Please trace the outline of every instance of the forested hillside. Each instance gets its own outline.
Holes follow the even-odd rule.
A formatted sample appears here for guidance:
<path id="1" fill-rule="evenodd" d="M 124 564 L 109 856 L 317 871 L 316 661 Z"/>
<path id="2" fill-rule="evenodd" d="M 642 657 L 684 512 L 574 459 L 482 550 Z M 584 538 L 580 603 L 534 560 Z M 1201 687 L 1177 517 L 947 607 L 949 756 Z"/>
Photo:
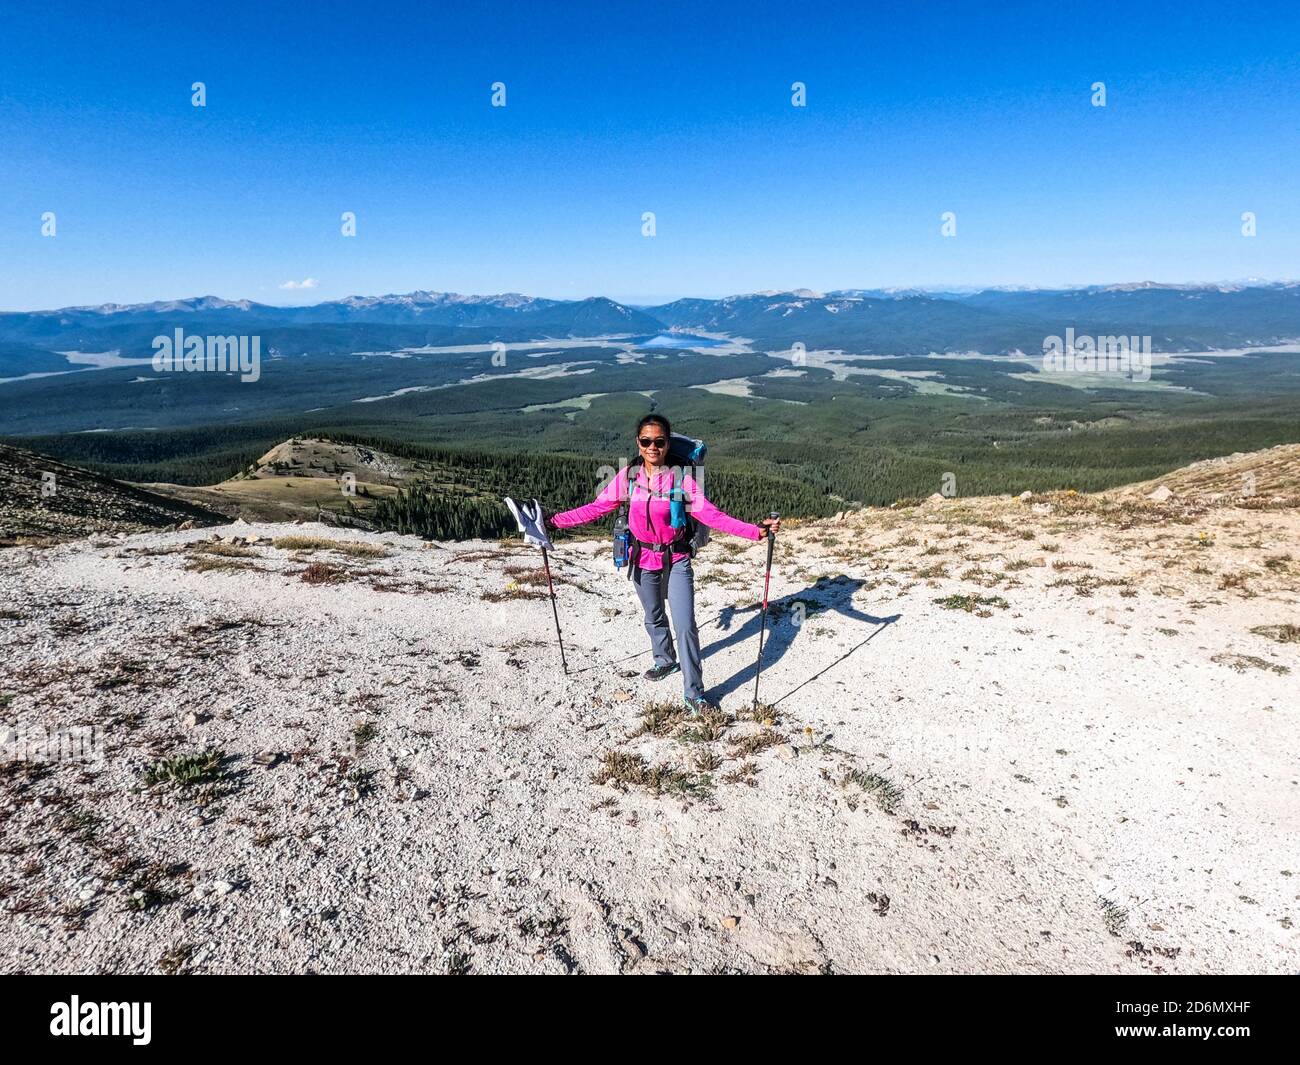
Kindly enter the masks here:
<path id="1" fill-rule="evenodd" d="M 881 505 L 942 491 L 946 480 L 961 495 L 1064 489 L 1095 490 L 1146 479 L 1198 459 L 1300 440 L 1300 356 L 1282 353 L 1175 360 L 1157 367 L 1147 384 L 1104 379 L 1071 386 L 1024 363 L 983 359 L 902 358 L 801 366 L 760 354 L 721 356 L 676 353 L 648 364 L 626 363 L 579 348 L 590 360 L 588 373 L 488 381 L 278 417 L 155 430 L 59 434 L 25 438 L 23 446 L 130 481 L 210 485 L 239 474 L 275 445 L 296 436 L 316 436 L 362 443 L 390 453 L 437 458 L 437 483 L 403 486 L 404 495 L 382 501 L 381 521 L 436 537 L 494 535 L 506 528 L 500 495 L 538 496 L 553 510 L 592 499 L 600 470 L 636 458 L 631 432 L 639 416 L 654 409 L 668 414 L 679 429 L 710 442 L 710 493 L 726 509 L 750 517 L 775 509 L 791 515 L 824 515 L 855 503 Z M 553 354 L 537 361 L 549 370 L 559 366 Z"/>

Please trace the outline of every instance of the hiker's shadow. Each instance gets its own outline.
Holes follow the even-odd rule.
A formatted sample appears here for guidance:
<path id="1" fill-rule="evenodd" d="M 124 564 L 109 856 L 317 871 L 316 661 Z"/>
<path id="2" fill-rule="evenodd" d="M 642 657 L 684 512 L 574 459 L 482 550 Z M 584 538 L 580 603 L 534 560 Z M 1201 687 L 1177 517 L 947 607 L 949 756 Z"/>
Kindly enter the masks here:
<path id="1" fill-rule="evenodd" d="M 765 671 L 780 661 L 811 622 L 823 615 L 835 612 L 853 621 L 862 622 L 875 627 L 867 638 L 899 619 L 901 614 L 879 617 L 858 610 L 852 603 L 853 595 L 864 585 L 864 581 L 841 576 L 834 578 L 822 578 L 806 589 L 769 601 L 766 631 L 762 653 L 762 664 Z M 727 635 L 702 648 L 702 657 L 706 659 L 737 644 L 753 641 L 754 657 L 746 666 L 723 682 L 710 687 L 710 694 L 716 701 L 753 682 L 757 672 L 757 643 L 762 620 L 762 606 L 760 602 L 746 608 L 726 607 L 717 616 L 717 624 Z M 740 615 L 749 615 L 743 622 L 738 624 Z"/>

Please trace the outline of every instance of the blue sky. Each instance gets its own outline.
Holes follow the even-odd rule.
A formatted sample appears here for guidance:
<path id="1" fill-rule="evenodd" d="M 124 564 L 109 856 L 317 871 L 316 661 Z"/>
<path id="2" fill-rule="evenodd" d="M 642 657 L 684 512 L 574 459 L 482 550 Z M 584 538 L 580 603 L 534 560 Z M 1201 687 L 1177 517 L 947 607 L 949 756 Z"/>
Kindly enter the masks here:
<path id="1" fill-rule="evenodd" d="M 0 310 L 213 294 L 283 303 L 422 289 L 653 301 L 767 289 L 1206 280 L 1300 277 L 1300 15 L 1295 4 L 822 4 L 787 3 L 421 4 L 8 4 L 0 47 Z M 340 235 L 341 212 L 357 213 L 357 237 Z M 207 107 L 190 106 L 192 82 L 206 82 Z M 807 107 L 791 107 L 792 82 L 807 84 Z M 943 211 L 957 214 L 957 236 L 939 235 Z M 1106 82 L 1107 107 L 1090 105 L 1093 82 Z M 494 81 L 506 83 L 507 107 L 490 106 Z M 1257 214 L 1257 236 L 1241 236 L 1242 212 Z M 40 235 L 44 211 L 56 212 L 57 236 Z M 641 236 L 644 211 L 656 213 L 656 236 Z M 319 282 L 307 291 L 279 287 L 309 277 Z"/>

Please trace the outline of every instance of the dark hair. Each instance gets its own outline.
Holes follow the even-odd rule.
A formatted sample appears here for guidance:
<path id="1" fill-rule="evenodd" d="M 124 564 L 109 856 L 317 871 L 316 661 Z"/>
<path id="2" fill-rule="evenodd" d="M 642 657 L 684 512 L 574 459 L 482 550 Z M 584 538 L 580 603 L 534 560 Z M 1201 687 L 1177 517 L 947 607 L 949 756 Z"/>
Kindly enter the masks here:
<path id="1" fill-rule="evenodd" d="M 666 437 L 671 438 L 672 432 L 669 421 L 665 416 L 655 413 L 651 413 L 646 415 L 638 422 L 635 435 L 639 436 L 642 429 L 648 424 L 656 424 L 662 427 Z"/>

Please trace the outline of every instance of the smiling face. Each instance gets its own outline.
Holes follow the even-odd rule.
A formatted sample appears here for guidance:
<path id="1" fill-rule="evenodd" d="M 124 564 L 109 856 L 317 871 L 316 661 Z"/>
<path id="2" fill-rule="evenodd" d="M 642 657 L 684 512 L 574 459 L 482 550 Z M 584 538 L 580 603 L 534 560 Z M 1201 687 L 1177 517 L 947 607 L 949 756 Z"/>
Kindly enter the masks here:
<path id="1" fill-rule="evenodd" d="M 637 441 L 641 456 L 652 465 L 660 465 L 664 462 L 667 452 L 668 438 L 661 426 L 651 423 L 643 427 L 639 432 Z"/>

